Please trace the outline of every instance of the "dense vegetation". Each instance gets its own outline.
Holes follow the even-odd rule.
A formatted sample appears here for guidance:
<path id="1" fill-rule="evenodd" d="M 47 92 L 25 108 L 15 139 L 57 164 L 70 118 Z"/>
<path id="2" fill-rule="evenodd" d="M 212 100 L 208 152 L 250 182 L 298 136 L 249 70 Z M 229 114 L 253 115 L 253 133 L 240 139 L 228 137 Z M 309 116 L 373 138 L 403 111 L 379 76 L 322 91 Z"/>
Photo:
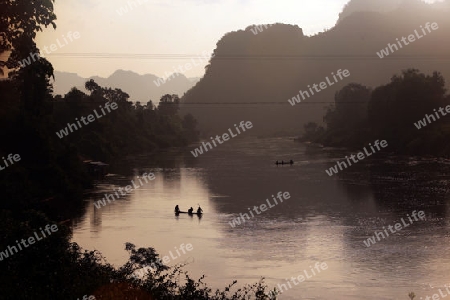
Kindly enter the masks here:
<path id="1" fill-rule="evenodd" d="M 43 199 L 71 194 L 78 197 L 76 192 L 89 185 L 89 179 L 82 161 L 88 159 L 110 162 L 113 158 L 175 146 L 185 146 L 197 140 L 196 121 L 190 114 L 181 119 L 178 114 L 179 98 L 175 95 L 164 95 L 156 109 L 150 100 L 144 107 L 138 102 L 134 104 L 128 100 L 128 95 L 119 89 L 103 88 L 91 80 L 85 84 L 91 95 L 86 94 L 74 88 L 63 97 L 59 96 L 53 97 L 49 80 L 52 70 L 51 66 L 44 58 L 11 74 L 12 79 L 0 81 L 0 91 L 3 97 L 0 105 L 1 133 L 7 143 L 2 143 L 0 151 L 3 157 L 11 153 L 21 155 L 21 162 L 1 174 L 3 180 L 0 184 L 6 190 L 4 205 L 18 205 L 20 201 L 27 204 L 34 199 Z M 94 115 L 94 109 L 101 117 L 90 123 L 82 123 L 80 118 Z M 118 108 L 109 113 L 104 107 L 116 103 Z M 68 123 L 79 127 L 71 131 L 67 129 Z M 21 188 L 25 182 L 29 184 L 27 189 Z M 66 130 L 67 135 L 62 134 L 60 130 Z M 46 68 L 48 73 L 39 73 Z"/>
<path id="2" fill-rule="evenodd" d="M 26 66 L 20 66 L 19 61 L 33 53 L 38 53 L 34 40 L 37 31 L 50 25 L 55 26 L 56 17 L 53 11 L 53 1 L 32 1 L 0 0 L 0 54 L 7 60 L 0 60 L 0 70 L 10 78 L 0 81 L 0 132 L 2 139 L 0 146 L 0 157 L 6 157 L 10 154 L 19 154 L 20 160 L 5 167 L 5 162 L 1 159 L 0 182 L 3 197 L 0 206 L 0 299 L 74 299 L 93 294 L 98 299 L 246 299 L 251 295 L 258 299 L 267 299 L 263 282 L 230 292 L 233 283 L 222 291 L 213 291 L 202 282 L 203 277 L 194 282 L 178 265 L 172 268 L 162 265 L 139 278 L 132 277 L 134 271 L 150 265 L 159 257 L 153 248 L 139 248 L 127 243 L 126 249 L 130 254 L 130 260 L 121 268 L 113 268 L 97 251 L 82 251 L 76 243 L 70 243 L 71 231 L 59 214 L 48 210 L 49 202 L 64 207 L 77 205 L 82 190 L 91 184 L 91 179 L 83 163 L 84 159 L 103 160 L 107 162 L 125 155 L 174 146 L 183 146 L 197 139 L 196 121 L 190 114 L 181 119 L 178 113 L 179 98 L 175 95 L 164 95 L 156 108 L 150 100 L 145 106 L 128 101 L 128 95 L 121 90 L 101 87 L 91 80 L 85 84 L 89 95 L 75 89 L 63 96 L 53 96 L 50 80 L 53 74 L 53 67 L 45 58 L 41 58 Z M 70 123 L 75 123 L 93 113 L 94 108 L 101 114 L 100 104 L 104 107 L 117 104 L 118 108 L 60 138 L 57 134 Z M 18 241 L 27 240 L 47 225 L 57 225 L 58 230 L 51 235 L 19 250 L 7 250 L 18 246 Z"/>
<path id="3" fill-rule="evenodd" d="M 174 146 L 185 146 L 192 142 L 197 140 L 196 122 L 191 115 L 186 115 L 182 121 L 178 114 L 179 99 L 177 95 L 163 95 L 156 109 L 151 100 L 144 106 L 139 102 L 133 103 L 128 101 L 129 95 L 119 89 L 104 88 L 97 85 L 94 81 L 86 82 L 86 88 L 91 94 L 87 95 L 74 88 L 63 97 L 57 96 L 53 103 L 53 113 L 55 122 L 59 131 L 67 126 L 67 122 L 77 125 L 76 118 L 82 127 L 62 138 L 67 140 L 72 145 L 76 145 L 81 155 L 98 160 L 110 160 L 115 157 Z M 80 121 L 81 117 L 85 118 L 91 114 L 95 120 L 91 123 L 85 119 L 84 123 Z M 116 102 L 116 110 L 106 110 Z M 101 117 L 96 120 L 96 114 Z M 102 110 L 106 113 L 103 116 Z"/>
<path id="4" fill-rule="evenodd" d="M 314 123 L 309 123 L 304 126 L 305 130 L 302 140 L 312 141 L 329 146 L 361 147 L 377 139 L 383 139 L 389 142 L 388 151 L 400 153 L 422 155 L 437 155 L 448 156 L 450 152 L 450 117 L 442 115 L 439 111 L 441 107 L 445 114 L 445 107 L 450 104 L 450 96 L 446 94 L 445 81 L 442 75 L 435 71 L 432 75 L 426 75 L 414 69 L 402 71 L 402 74 L 393 76 L 390 83 L 373 89 L 354 83 L 348 85 L 335 94 L 335 105 L 329 108 L 324 118 L 326 125 L 326 130 Z M 419 129 L 415 126 L 420 120 L 428 122 Z M 426 114 L 435 116 L 426 118 Z"/>

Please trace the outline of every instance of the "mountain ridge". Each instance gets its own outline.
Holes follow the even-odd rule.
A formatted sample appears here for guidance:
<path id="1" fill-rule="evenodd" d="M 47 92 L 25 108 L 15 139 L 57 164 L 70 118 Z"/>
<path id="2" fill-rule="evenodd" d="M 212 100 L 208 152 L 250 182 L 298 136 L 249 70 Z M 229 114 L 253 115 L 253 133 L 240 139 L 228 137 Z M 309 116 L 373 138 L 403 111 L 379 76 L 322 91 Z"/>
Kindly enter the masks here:
<path id="1" fill-rule="evenodd" d="M 178 74 L 173 78 L 158 86 L 153 82 L 160 78 L 153 74 L 145 74 L 141 75 L 133 71 L 118 69 L 108 77 L 92 76 L 88 78 L 82 77 L 75 73 L 59 71 L 54 72 L 55 76 L 54 87 L 54 94 L 59 94 L 63 95 L 70 91 L 71 88 L 75 87 L 84 92 L 87 92 L 84 86 L 85 82 L 92 79 L 101 86 L 121 89 L 130 95 L 130 100 L 134 102 L 140 101 L 142 104 L 152 100 L 154 104 L 158 103 L 162 95 L 167 94 L 175 94 L 182 95 L 199 81 L 200 78 L 188 78 L 182 74 Z"/>
<path id="2" fill-rule="evenodd" d="M 296 25 L 284 24 L 274 24 L 255 35 L 249 29 L 230 32 L 224 35 L 218 42 L 209 66 L 204 76 L 197 85 L 190 89 L 182 99 L 182 110 L 193 114 L 199 121 L 200 128 L 206 132 L 221 132 L 240 120 L 251 120 L 255 125 L 252 134 L 258 135 L 279 133 L 284 128 L 291 128 L 286 134 L 300 133 L 303 124 L 312 121 L 323 124 L 324 109 L 334 102 L 334 94 L 347 84 L 354 82 L 373 87 L 388 83 L 391 77 L 405 69 L 414 68 L 426 73 L 440 71 L 450 82 L 450 64 L 443 63 L 450 50 L 450 20 L 448 10 L 441 11 L 428 4 L 417 3 L 405 9 L 402 5 L 396 10 L 384 13 L 369 11 L 355 12 L 344 18 L 333 28 L 313 36 L 305 36 L 302 29 Z M 287 101 L 310 85 L 317 84 L 339 69 L 348 69 L 351 75 L 348 79 L 333 85 L 292 108 Z M 439 29 L 385 58 L 381 59 L 375 54 L 386 47 L 389 43 L 396 43 L 396 39 L 412 34 L 427 22 L 438 22 Z M 228 105 L 224 108 L 223 103 L 251 103 L 244 106 Z M 190 106 L 189 103 L 209 103 L 200 107 Z M 220 106 L 213 103 L 222 103 Z"/>

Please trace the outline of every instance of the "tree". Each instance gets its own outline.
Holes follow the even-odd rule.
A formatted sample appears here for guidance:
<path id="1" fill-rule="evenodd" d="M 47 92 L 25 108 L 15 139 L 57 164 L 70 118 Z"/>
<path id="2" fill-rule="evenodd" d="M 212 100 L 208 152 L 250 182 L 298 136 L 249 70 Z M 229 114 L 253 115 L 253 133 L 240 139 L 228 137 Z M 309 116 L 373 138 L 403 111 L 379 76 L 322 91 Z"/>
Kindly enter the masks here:
<path id="1" fill-rule="evenodd" d="M 64 96 L 64 100 L 67 102 L 83 102 L 87 100 L 87 96 L 86 94 L 75 87 L 74 87 Z M 56 100 L 56 97 L 55 98 Z"/>
<path id="2" fill-rule="evenodd" d="M 101 92 L 103 89 L 92 79 L 91 79 L 85 83 L 85 89 L 92 93 L 90 94 L 97 93 L 101 93 Z"/>
<path id="3" fill-rule="evenodd" d="M 196 129 L 197 124 L 197 120 L 194 118 L 192 114 L 188 114 L 186 115 L 185 115 L 182 121 L 182 126 L 185 132 L 185 134 L 189 142 L 193 142 L 198 140 L 198 132 Z"/>
<path id="4" fill-rule="evenodd" d="M 155 107 L 152 100 L 149 100 L 146 105 L 146 109 L 153 110 Z"/>
<path id="5" fill-rule="evenodd" d="M 158 105 L 158 109 L 163 115 L 167 115 L 171 116 L 176 115 L 179 109 L 180 98 L 175 94 L 169 95 L 171 94 L 166 94 L 162 96 Z"/>
<path id="6" fill-rule="evenodd" d="M 39 53 L 34 40 L 38 31 L 42 31 L 42 26 L 46 27 L 50 25 L 56 28 L 54 21 L 57 18 L 53 11 L 53 0 L 28 1 L 24 0 L 2 0 L 0 3 L 0 54 L 8 54 L 7 60 L 0 60 L 0 70 L 3 75 L 6 69 L 13 70 L 7 75 L 16 80 L 20 91 L 21 108 L 29 114 L 29 116 L 40 118 L 48 112 L 43 107 L 44 100 L 50 98 L 51 87 L 49 79 L 53 74 L 53 68 L 49 62 L 43 58 L 33 59 L 32 64 L 21 68 L 19 62 L 33 54 Z"/>
<path id="7" fill-rule="evenodd" d="M 433 113 L 433 109 L 437 109 L 446 103 L 445 96 L 446 91 L 445 86 L 445 81 L 441 74 L 437 72 L 433 72 L 432 76 L 421 73 L 416 68 L 403 71 L 401 75 L 394 75 L 389 84 L 376 88 L 372 94 L 369 105 L 369 119 L 376 129 L 385 131 L 394 128 L 404 132 L 408 131 L 413 128 L 412 123 L 423 118 L 425 112 L 429 114 Z"/>
<path id="8" fill-rule="evenodd" d="M 368 114 L 369 122 L 376 132 L 380 132 L 384 128 L 390 127 L 391 128 L 396 125 L 392 122 L 395 121 L 395 113 L 392 108 L 394 101 L 395 94 L 393 90 L 394 89 L 392 85 L 384 85 L 374 89 L 369 104 L 368 110 Z"/>
<path id="9" fill-rule="evenodd" d="M 130 99 L 130 95 L 117 88 L 113 89 L 99 86 L 93 79 L 91 79 L 85 83 L 85 88 L 91 92 L 91 96 L 94 102 L 107 100 L 110 102 L 114 102 L 118 103 L 119 107 L 131 107 L 132 103 L 128 102 L 129 97 Z"/>
<path id="10" fill-rule="evenodd" d="M 304 133 L 302 137 L 301 136 L 301 140 L 306 141 L 314 141 L 321 138 L 325 131 L 323 127 L 322 126 L 318 126 L 318 124 L 314 122 L 308 122 L 308 123 L 304 125 Z"/>
<path id="11" fill-rule="evenodd" d="M 371 94 L 371 90 L 365 86 L 355 83 L 350 83 L 335 94 L 335 107 L 329 107 L 325 116 L 324 120 L 327 124 L 328 129 L 349 128 L 354 128 L 360 125 L 367 120 L 367 109 Z"/>
<path id="12" fill-rule="evenodd" d="M 34 40 L 38 31 L 42 31 L 42 26 L 46 26 L 52 25 L 55 30 L 56 26 L 55 22 L 56 16 L 53 11 L 53 6 L 54 0 L 41 0 L 37 1 L 21 0 L 1 0 L 0 5 L 0 54 L 9 53 L 9 58 L 5 61 L 0 60 L 0 70 L 3 74 L 5 67 L 12 70 L 19 69 L 19 61 L 27 57 L 32 53 L 39 53 Z"/>
<path id="13" fill-rule="evenodd" d="M 305 134 L 310 134 L 314 133 L 317 129 L 318 127 L 317 123 L 313 122 L 308 122 L 308 123 L 304 125 Z"/>

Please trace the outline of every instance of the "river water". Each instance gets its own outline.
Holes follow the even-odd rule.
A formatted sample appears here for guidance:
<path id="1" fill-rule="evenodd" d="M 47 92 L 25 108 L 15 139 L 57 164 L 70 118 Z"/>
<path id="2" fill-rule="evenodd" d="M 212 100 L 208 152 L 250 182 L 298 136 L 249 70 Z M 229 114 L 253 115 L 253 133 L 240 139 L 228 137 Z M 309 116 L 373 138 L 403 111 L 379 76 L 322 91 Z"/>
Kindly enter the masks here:
<path id="1" fill-rule="evenodd" d="M 450 248 L 449 203 L 450 161 L 444 159 L 403 157 L 377 153 L 331 177 L 324 172 L 351 151 L 343 149 L 321 148 L 294 142 L 286 138 L 260 139 L 251 138 L 231 140 L 195 158 L 186 150 L 175 149 L 160 153 L 126 159 L 111 167 L 111 174 L 86 195 L 83 211 L 73 222 L 73 240 L 86 249 L 97 249 L 106 257 L 107 261 L 117 266 L 127 261 L 128 256 L 123 243 L 130 242 L 139 247 L 154 247 L 161 256 L 172 255 L 169 265 L 188 261 L 186 268 L 195 279 L 206 274 L 205 283 L 214 288 L 222 288 L 237 278 L 239 285 L 257 282 L 262 276 L 270 287 L 285 283 L 287 279 L 308 273 L 310 277 L 284 292 L 278 299 L 408 299 L 408 293 L 414 291 L 418 299 L 438 293 L 438 289 L 450 284 Z M 135 190 L 129 195 L 98 209 L 92 204 L 106 193 L 112 193 L 114 188 L 123 187 L 145 172 L 154 172 L 156 179 Z M 417 221 L 369 247 L 362 242 L 384 227 L 395 225 L 414 211 L 425 211 L 426 221 Z M 234 227 L 229 224 L 231 220 L 255 205 L 259 206 L 280 192 L 290 192 L 291 198 Z M 203 217 L 183 215 L 175 217 L 173 211 L 176 204 L 183 210 L 200 205 L 204 211 Z M 313 276 L 310 269 L 317 262 L 325 262 L 328 268 Z M 192 244 L 192 250 L 178 256 L 175 251 L 183 244 Z M 295 165 L 275 166 L 275 160 L 295 160 Z"/>

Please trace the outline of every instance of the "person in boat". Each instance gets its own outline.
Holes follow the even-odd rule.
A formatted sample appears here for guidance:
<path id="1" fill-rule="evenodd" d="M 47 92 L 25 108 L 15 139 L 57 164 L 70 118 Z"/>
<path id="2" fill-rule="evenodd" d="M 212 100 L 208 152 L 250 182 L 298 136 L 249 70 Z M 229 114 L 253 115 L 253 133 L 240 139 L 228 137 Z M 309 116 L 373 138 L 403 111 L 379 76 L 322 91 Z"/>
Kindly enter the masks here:
<path id="1" fill-rule="evenodd" d="M 293 160 L 290 160 L 289 164 L 290 162 L 290 165 L 293 165 L 294 161 L 293 163 Z"/>
<path id="2" fill-rule="evenodd" d="M 281 164 L 284 165 L 284 161 L 282 160 Z"/>
<path id="3" fill-rule="evenodd" d="M 278 159 L 275 164 L 278 165 L 279 164 Z"/>
<path id="4" fill-rule="evenodd" d="M 192 214 L 193 213 L 193 209 L 191 206 L 190 209 L 188 211 L 189 214 Z"/>
<path id="5" fill-rule="evenodd" d="M 175 213 L 179 213 L 180 211 L 179 207 L 177 204 L 175 207 Z"/>
<path id="6" fill-rule="evenodd" d="M 197 214 L 202 214 L 203 211 L 200 206 L 199 206 L 197 210 Z"/>

